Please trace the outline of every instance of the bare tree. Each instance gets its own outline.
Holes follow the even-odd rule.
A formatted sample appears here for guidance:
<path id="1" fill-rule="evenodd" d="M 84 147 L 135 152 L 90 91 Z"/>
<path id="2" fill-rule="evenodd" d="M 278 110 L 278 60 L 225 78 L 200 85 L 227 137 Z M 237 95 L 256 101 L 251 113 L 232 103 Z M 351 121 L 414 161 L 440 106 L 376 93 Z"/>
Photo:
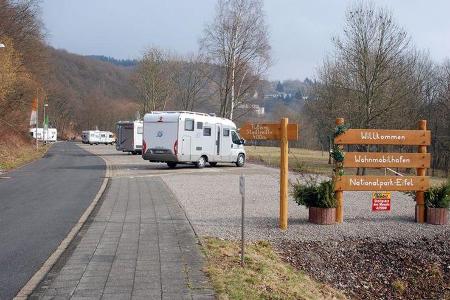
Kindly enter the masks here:
<path id="1" fill-rule="evenodd" d="M 197 105 L 201 103 L 203 99 L 201 94 L 207 85 L 207 73 L 208 68 L 205 61 L 201 55 L 191 55 L 185 58 L 179 58 L 171 62 L 172 79 L 174 86 L 173 85 L 174 90 L 175 106 L 185 110 L 191 111 L 195 109 Z"/>
<path id="2" fill-rule="evenodd" d="M 386 115 L 400 107 L 404 98 L 410 96 L 411 91 L 404 83 L 409 80 L 412 73 L 416 58 L 410 49 L 410 40 L 406 32 L 395 23 L 390 12 L 380 8 L 374 8 L 371 3 L 360 2 L 355 7 L 348 9 L 343 37 L 334 37 L 336 59 L 329 67 L 335 73 L 330 84 L 335 88 L 340 89 L 347 99 L 344 105 L 352 111 L 351 118 L 354 125 L 366 128 L 370 128 Z"/>
<path id="3" fill-rule="evenodd" d="M 232 119 L 235 107 L 251 98 L 255 92 L 258 82 L 267 70 L 270 64 L 270 47 L 262 0 L 219 0 L 216 9 L 216 16 L 213 22 L 205 28 L 204 35 L 200 42 L 202 50 L 213 64 L 217 66 L 212 74 L 212 79 L 217 85 L 220 104 L 220 116 Z"/>
<path id="4" fill-rule="evenodd" d="M 171 76 L 173 75 L 170 71 L 168 60 L 168 54 L 161 50 L 156 48 L 152 48 L 146 51 L 136 70 L 134 81 L 141 98 L 141 111 L 142 115 L 148 112 L 156 110 L 164 110 L 170 98 L 172 90 L 171 87 Z"/>

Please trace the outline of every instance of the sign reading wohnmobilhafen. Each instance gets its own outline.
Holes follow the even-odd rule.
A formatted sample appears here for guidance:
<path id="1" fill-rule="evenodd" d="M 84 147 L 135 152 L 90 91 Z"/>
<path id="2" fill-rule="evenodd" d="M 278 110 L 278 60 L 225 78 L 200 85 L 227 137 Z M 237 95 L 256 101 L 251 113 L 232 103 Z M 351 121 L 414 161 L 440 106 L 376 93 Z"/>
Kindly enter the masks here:
<path id="1" fill-rule="evenodd" d="M 335 189 L 337 191 L 425 191 L 429 186 L 429 177 L 423 176 L 359 176 L 343 175 L 336 178 Z"/>
<path id="2" fill-rule="evenodd" d="M 372 211 L 390 211 L 391 209 L 391 192 L 373 192 L 372 195 Z"/>
<path id="3" fill-rule="evenodd" d="M 343 166 L 346 167 L 357 167 L 380 168 L 390 167 L 399 168 L 429 168 L 431 161 L 431 155 L 428 153 L 391 153 L 369 152 L 347 152 L 344 159 Z"/>

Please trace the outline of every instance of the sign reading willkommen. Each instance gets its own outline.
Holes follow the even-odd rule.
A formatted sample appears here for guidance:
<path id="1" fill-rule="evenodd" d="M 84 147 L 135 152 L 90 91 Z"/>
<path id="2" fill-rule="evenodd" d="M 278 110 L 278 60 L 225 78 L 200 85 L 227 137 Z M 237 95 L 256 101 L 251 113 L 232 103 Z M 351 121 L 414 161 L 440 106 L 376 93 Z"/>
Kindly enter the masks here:
<path id="1" fill-rule="evenodd" d="M 426 146 L 431 144 L 431 132 L 426 129 L 426 120 L 420 120 L 418 130 L 397 130 L 375 129 L 349 129 L 335 137 L 334 142 L 342 150 L 342 145 L 387 145 L 418 146 L 418 153 L 394 153 L 372 152 L 351 152 L 345 153 L 341 167 L 348 168 L 417 168 L 417 176 L 363 176 L 341 175 L 336 174 L 334 178 L 336 197 L 338 202 L 336 214 L 338 222 L 342 222 L 343 218 L 343 191 L 374 191 L 372 199 L 372 210 L 390 210 L 390 193 L 388 198 L 383 196 L 388 195 L 386 191 L 416 191 L 416 218 L 418 222 L 424 223 L 424 192 L 429 188 L 430 184 L 429 179 L 426 175 L 426 169 L 430 167 L 431 159 L 431 155 L 426 150 Z M 336 125 L 340 126 L 344 124 L 344 119 L 340 118 L 336 120 Z"/>

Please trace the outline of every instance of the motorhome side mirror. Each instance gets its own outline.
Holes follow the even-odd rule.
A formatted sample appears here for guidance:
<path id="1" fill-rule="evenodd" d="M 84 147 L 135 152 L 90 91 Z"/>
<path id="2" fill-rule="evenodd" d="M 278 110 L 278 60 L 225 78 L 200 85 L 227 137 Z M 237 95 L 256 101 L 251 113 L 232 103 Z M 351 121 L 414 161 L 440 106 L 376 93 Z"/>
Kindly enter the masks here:
<path id="1" fill-rule="evenodd" d="M 240 139 L 240 143 L 241 145 L 245 145 L 245 140 L 244 139 Z"/>

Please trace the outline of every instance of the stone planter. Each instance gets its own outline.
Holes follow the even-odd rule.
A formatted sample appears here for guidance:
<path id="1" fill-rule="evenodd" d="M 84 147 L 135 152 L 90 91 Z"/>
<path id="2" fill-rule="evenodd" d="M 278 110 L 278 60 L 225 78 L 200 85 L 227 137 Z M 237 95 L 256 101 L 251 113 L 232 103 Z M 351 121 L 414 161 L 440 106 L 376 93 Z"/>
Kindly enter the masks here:
<path id="1" fill-rule="evenodd" d="M 447 225 L 448 223 L 448 208 L 427 208 L 427 222 L 428 224 L 439 225 Z"/>
<path id="2" fill-rule="evenodd" d="M 335 224 L 336 220 L 336 209 L 334 208 L 324 208 L 310 207 L 309 210 L 309 222 L 317 224 L 326 225 L 328 225 Z"/>

